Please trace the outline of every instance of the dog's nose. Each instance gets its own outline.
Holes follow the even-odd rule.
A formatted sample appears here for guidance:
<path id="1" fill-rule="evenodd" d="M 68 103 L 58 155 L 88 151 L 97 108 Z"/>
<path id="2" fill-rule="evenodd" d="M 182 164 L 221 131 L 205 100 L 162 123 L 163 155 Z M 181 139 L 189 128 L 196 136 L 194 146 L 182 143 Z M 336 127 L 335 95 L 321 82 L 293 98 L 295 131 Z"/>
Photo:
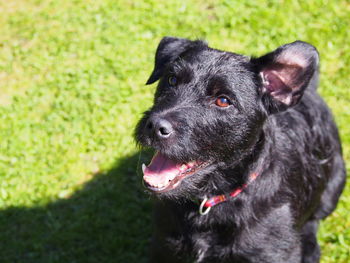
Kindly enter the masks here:
<path id="1" fill-rule="evenodd" d="M 155 133 L 158 138 L 164 139 L 170 137 L 171 135 L 174 131 L 172 124 L 168 121 L 162 118 L 152 118 L 148 120 L 147 127 L 150 131 Z"/>

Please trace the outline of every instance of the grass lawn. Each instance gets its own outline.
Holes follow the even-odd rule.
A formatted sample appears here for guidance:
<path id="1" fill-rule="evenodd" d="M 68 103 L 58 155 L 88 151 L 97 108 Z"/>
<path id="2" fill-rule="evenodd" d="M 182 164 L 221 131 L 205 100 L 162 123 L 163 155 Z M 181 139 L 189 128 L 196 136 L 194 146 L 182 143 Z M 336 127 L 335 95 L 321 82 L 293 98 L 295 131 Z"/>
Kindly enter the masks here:
<path id="1" fill-rule="evenodd" d="M 138 160 L 147 160 L 147 154 L 139 154 L 132 137 L 133 128 L 143 112 L 150 106 L 155 86 L 144 85 L 152 69 L 155 48 L 164 35 L 206 39 L 213 47 L 246 54 L 261 55 L 281 45 L 298 39 L 310 42 L 318 48 L 321 56 L 321 93 L 332 109 L 340 129 L 346 161 L 350 168 L 350 50 L 349 46 L 350 4 L 347 0 L 331 1 L 316 0 L 304 1 L 273 0 L 267 1 L 192 0 L 188 1 L 74 0 L 13 0 L 0 2 L 0 234 L 0 262 L 146 262 L 148 240 L 151 232 L 150 201 L 141 186 L 141 177 L 137 169 Z M 319 238 L 323 252 L 322 263 L 350 263 L 350 188 L 347 187 L 335 213 L 321 224 Z"/>

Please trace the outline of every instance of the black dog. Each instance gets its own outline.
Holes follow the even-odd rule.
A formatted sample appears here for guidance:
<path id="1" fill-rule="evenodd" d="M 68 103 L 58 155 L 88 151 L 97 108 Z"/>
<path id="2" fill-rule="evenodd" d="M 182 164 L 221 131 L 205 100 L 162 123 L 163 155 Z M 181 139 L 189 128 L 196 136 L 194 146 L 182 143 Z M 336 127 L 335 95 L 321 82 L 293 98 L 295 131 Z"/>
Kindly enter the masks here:
<path id="1" fill-rule="evenodd" d="M 312 45 L 299 41 L 279 47 L 278 49 L 259 58 L 253 58 L 209 48 L 205 42 L 169 37 L 165 37 L 160 43 L 156 53 L 155 68 L 147 83 L 151 84 L 160 79 L 156 93 L 153 107 L 145 113 L 136 130 L 137 141 L 143 146 L 157 150 L 148 168 L 143 164 L 144 182 L 147 188 L 156 195 L 155 210 L 155 230 L 152 246 L 151 262 L 254 262 L 258 263 L 305 262 L 319 262 L 320 252 L 316 237 L 319 220 L 325 218 L 334 210 L 345 183 L 345 170 L 338 133 L 330 111 L 317 93 L 319 55 Z"/>

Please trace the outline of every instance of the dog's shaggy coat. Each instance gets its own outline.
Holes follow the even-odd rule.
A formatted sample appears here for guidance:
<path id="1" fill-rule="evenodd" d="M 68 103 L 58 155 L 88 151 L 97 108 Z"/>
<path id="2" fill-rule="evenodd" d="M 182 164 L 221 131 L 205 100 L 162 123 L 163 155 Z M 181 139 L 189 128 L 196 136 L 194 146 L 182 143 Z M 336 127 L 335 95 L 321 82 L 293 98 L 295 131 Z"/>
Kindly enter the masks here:
<path id="1" fill-rule="evenodd" d="M 209 48 L 205 42 L 169 37 L 165 37 L 160 43 L 156 53 L 155 68 L 147 84 L 160 80 L 156 93 L 153 107 L 145 113 L 136 130 L 136 138 L 140 145 L 157 150 L 152 162 L 145 170 L 144 183 L 155 195 L 155 212 L 151 262 L 199 262 L 312 263 L 319 262 L 320 252 L 316 237 L 319 220 L 325 218 L 334 210 L 345 183 L 345 170 L 338 133 L 330 111 L 317 93 L 319 58 L 317 50 L 311 45 L 300 41 L 285 45 L 259 58 L 253 58 Z M 257 173 L 258 177 L 237 196 L 212 207 L 207 215 L 199 215 L 199 205 L 205 197 L 211 197 L 229 193 L 245 184 L 252 173 Z M 194 165 L 195 169 L 187 175 L 171 174 L 182 164 L 188 167 Z"/>

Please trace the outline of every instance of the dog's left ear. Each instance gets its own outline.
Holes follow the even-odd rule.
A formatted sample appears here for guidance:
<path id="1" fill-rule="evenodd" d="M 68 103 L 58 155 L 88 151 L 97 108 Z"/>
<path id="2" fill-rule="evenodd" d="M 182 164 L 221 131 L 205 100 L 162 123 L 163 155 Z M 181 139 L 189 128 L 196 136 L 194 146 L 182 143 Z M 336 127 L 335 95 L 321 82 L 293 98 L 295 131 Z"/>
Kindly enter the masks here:
<path id="1" fill-rule="evenodd" d="M 151 84 L 159 80 L 163 73 L 163 72 L 167 65 L 175 60 L 184 52 L 189 49 L 199 45 L 206 46 L 205 42 L 199 40 L 193 41 L 187 39 L 170 37 L 164 37 L 160 42 L 157 49 L 155 59 L 155 64 L 154 69 L 146 84 L 147 85 Z"/>
<path id="2" fill-rule="evenodd" d="M 283 110 L 298 103 L 302 96 L 304 91 L 309 84 L 313 76 L 318 73 L 319 56 L 316 48 L 309 44 L 301 41 L 297 41 L 292 43 L 284 45 L 274 51 L 259 58 L 254 58 L 251 60 L 257 68 L 262 80 L 262 92 L 270 97 L 268 108 L 273 112 Z"/>

